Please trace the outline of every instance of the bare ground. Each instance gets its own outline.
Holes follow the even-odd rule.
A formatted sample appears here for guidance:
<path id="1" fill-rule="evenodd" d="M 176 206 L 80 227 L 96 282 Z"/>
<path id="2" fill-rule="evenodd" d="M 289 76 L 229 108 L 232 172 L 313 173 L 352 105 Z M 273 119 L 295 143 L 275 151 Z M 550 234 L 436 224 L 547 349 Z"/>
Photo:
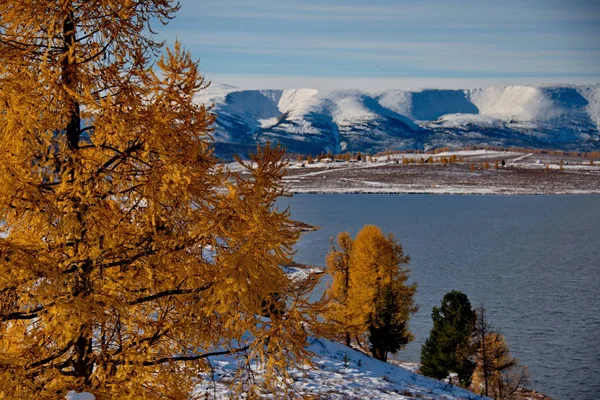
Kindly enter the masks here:
<path id="1" fill-rule="evenodd" d="M 293 193 L 441 193 L 464 194 L 557 194 L 600 193 L 600 163 L 590 165 L 589 160 L 545 155 L 543 159 L 531 154 L 507 153 L 492 153 L 488 154 L 463 157 L 461 162 L 449 164 L 403 164 L 400 157 L 411 157 L 420 158 L 420 155 L 399 155 L 397 160 L 370 162 L 338 162 L 329 164 L 291 165 L 284 180 L 287 188 Z M 495 160 L 500 164 L 495 169 Z M 501 160 L 505 160 L 505 166 L 501 165 Z M 486 169 L 485 162 L 489 165 Z"/>

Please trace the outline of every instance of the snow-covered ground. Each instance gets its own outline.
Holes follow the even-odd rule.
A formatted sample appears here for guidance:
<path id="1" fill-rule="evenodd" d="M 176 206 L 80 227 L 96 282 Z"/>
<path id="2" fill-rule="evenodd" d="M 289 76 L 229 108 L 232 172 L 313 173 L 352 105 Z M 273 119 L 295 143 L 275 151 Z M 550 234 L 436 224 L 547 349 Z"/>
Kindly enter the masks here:
<path id="1" fill-rule="evenodd" d="M 479 399 L 483 398 L 461 388 L 417 374 L 401 367 L 374 359 L 338 343 L 325 339 L 311 337 L 309 341 L 309 350 L 314 353 L 313 366 L 291 372 L 292 379 L 289 383 L 289 393 L 286 397 L 329 399 Z M 232 394 L 229 384 L 235 379 L 251 379 L 247 376 L 235 378 L 237 362 L 234 358 L 221 356 L 210 360 L 214 371 L 206 374 L 204 382 L 197 387 L 196 394 L 208 399 L 229 398 Z M 253 367 L 252 378 L 260 383 L 261 379 L 260 371 Z M 273 398 L 278 396 L 265 394 L 265 398 Z"/>
<path id="2" fill-rule="evenodd" d="M 291 193 L 382 193 L 483 194 L 521 195 L 526 194 L 573 194 L 600 193 L 600 162 L 581 157 L 574 157 L 563 155 L 547 155 L 509 151 L 471 150 L 467 151 L 449 151 L 437 154 L 397 154 L 375 157 L 375 162 L 317 162 L 312 164 L 292 162 L 283 181 Z M 441 157 L 447 158 L 457 155 L 458 162 L 445 165 L 440 162 Z M 433 164 L 420 164 L 420 159 L 428 160 L 430 157 L 435 160 Z M 412 160 L 408 166 L 403 163 L 403 159 Z"/>

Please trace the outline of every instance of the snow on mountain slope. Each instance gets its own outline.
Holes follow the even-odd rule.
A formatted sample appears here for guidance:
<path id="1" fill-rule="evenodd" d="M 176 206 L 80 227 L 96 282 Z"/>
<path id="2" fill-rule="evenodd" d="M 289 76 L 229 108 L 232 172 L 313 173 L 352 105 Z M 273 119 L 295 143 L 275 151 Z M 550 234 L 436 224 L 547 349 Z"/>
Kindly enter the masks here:
<path id="1" fill-rule="evenodd" d="M 284 396 L 282 392 L 278 397 L 333 399 L 447 399 L 485 399 L 461 388 L 444 383 L 409 371 L 403 368 L 374 359 L 340 344 L 326 339 L 309 338 L 309 348 L 315 355 L 312 360 L 313 368 L 291 371 L 291 394 Z M 207 373 L 205 382 L 196 388 L 196 394 L 209 399 L 229 398 L 232 394 L 227 385 L 233 381 L 239 382 L 245 378 L 251 379 L 260 383 L 262 378 L 258 369 L 253 368 L 252 376 L 235 376 L 236 359 L 230 356 L 211 357 L 212 373 Z M 264 398 L 273 398 L 266 394 Z"/>
<path id="2" fill-rule="evenodd" d="M 235 152 L 243 154 L 253 149 L 256 143 L 277 142 L 286 146 L 290 152 L 308 153 L 353 151 L 372 152 L 392 149 L 446 147 L 461 147 L 475 145 L 486 145 L 591 150 L 600 149 L 600 84 L 586 86 L 557 86 L 547 87 L 519 86 L 466 90 L 439 90 L 435 89 L 370 91 L 351 90 L 319 91 L 312 89 L 274 90 L 239 90 L 231 86 L 219 85 L 209 87 L 196 98 L 199 103 L 214 104 L 214 111 L 219 115 L 214 136 L 218 152 L 227 155 Z"/>
<path id="3" fill-rule="evenodd" d="M 296 89 L 292 90 L 284 90 L 278 103 L 278 107 L 282 113 L 288 113 L 290 118 L 302 118 L 302 116 L 318 108 L 319 102 L 318 96 L 318 91 L 314 89 Z"/>
<path id="4" fill-rule="evenodd" d="M 600 132 L 600 83 L 587 87 L 580 88 L 579 92 L 585 99 L 588 102 L 587 109 L 588 114 L 592 120 L 596 123 L 596 129 Z"/>

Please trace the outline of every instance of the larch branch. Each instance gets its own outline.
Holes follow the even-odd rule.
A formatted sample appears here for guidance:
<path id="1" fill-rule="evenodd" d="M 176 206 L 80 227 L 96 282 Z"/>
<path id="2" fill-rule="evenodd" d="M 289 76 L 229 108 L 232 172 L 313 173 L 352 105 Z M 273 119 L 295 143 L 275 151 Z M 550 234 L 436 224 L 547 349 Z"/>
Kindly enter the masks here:
<path id="1" fill-rule="evenodd" d="M 28 311 L 20 312 L 16 312 L 0 315 L 0 321 L 19 320 L 25 320 L 37 318 L 39 315 L 38 313 L 44 310 L 44 306 L 39 306 Z"/>
<path id="2" fill-rule="evenodd" d="M 243 352 L 249 349 L 248 345 L 238 349 L 236 349 L 219 351 L 197 355 L 191 356 L 183 356 L 165 357 L 155 360 L 145 361 L 141 365 L 148 366 L 163 364 L 169 362 L 190 361 L 194 361 L 206 358 L 213 356 L 225 355 L 229 355 L 238 353 Z"/>
<path id="3" fill-rule="evenodd" d="M 199 293 L 203 291 L 208 290 L 214 283 L 207 283 L 199 288 L 187 289 L 173 289 L 160 292 L 156 293 L 152 295 L 141 297 L 128 303 L 130 305 L 135 305 L 150 301 L 156 300 L 161 298 L 170 296 L 188 294 Z"/>

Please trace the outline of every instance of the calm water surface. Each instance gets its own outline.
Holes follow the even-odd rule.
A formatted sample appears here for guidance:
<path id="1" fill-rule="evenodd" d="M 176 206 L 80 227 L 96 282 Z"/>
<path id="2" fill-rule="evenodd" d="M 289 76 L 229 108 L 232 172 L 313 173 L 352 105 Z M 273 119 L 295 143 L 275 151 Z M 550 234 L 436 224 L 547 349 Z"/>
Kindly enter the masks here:
<path id="1" fill-rule="evenodd" d="M 418 283 L 417 301 L 421 309 L 409 321 L 416 340 L 398 354 L 398 358 L 410 361 L 419 361 L 420 347 L 431 330 L 431 310 L 448 291 L 455 289 L 466 293 L 475 307 L 483 303 L 488 311 L 490 322 L 505 335 L 513 355 L 529 367 L 531 378 L 530 387 L 557 399 L 599 399 L 600 392 L 600 195 L 557 196 L 463 196 L 441 195 L 296 195 L 279 201 L 280 207 L 290 206 L 292 218 L 321 227 L 317 232 L 304 233 L 296 247 L 298 262 L 323 266 L 330 238 L 345 230 L 354 235 L 366 224 L 377 224 L 385 233 L 392 232 L 397 236 L 411 260 L 412 279 Z"/>

